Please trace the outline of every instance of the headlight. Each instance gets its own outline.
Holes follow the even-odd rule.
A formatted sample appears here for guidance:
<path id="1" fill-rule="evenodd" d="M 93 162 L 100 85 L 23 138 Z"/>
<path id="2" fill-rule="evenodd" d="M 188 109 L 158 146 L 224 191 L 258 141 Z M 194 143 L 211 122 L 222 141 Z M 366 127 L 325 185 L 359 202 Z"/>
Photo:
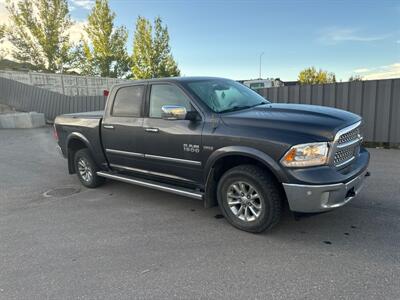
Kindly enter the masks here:
<path id="1" fill-rule="evenodd" d="M 302 167 L 317 166 L 326 164 L 328 156 L 328 142 L 319 142 L 317 143 L 311 143 L 296 145 L 290 148 L 288 152 L 285 154 L 281 160 L 282 164 L 287 167 Z"/>

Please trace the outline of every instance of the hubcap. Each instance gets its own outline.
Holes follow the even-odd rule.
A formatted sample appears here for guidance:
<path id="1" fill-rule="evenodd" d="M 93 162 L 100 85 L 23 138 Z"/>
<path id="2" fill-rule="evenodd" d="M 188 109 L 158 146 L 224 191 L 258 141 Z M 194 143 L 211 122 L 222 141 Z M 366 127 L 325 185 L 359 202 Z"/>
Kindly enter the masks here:
<path id="1" fill-rule="evenodd" d="M 87 182 L 89 182 L 91 181 L 93 176 L 91 168 L 89 163 L 86 159 L 82 158 L 81 157 L 78 161 L 78 165 L 79 173 L 83 180 Z"/>
<path id="2" fill-rule="evenodd" d="M 240 181 L 241 182 L 236 182 L 230 185 L 227 192 L 227 202 L 231 211 L 240 219 L 244 221 L 249 222 L 256 220 L 260 215 L 262 210 L 262 206 L 261 197 L 258 192 L 253 186 L 246 182 Z"/>

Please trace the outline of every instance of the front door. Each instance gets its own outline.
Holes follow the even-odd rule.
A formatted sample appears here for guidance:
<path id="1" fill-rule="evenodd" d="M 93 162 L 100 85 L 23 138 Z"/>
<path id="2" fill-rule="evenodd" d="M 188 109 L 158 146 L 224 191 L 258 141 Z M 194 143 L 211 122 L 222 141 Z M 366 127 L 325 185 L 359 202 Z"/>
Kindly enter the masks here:
<path id="1" fill-rule="evenodd" d="M 148 170 L 166 178 L 182 181 L 194 182 L 198 182 L 202 179 L 201 146 L 201 137 L 203 125 L 203 121 L 175 120 L 165 120 L 161 118 L 161 107 L 165 105 L 176 105 L 185 106 L 188 111 L 193 111 L 194 108 L 189 97 L 185 94 L 181 88 L 170 83 L 156 83 L 149 86 L 147 115 L 144 119 L 143 123 L 144 141 L 144 150 L 146 163 Z"/>
<path id="2" fill-rule="evenodd" d="M 111 167 L 117 169 L 126 169 L 133 168 L 139 165 L 143 164 L 144 157 L 143 150 L 143 105 L 146 85 L 142 85 L 122 86 L 110 97 L 113 101 L 110 108 L 106 109 L 106 113 L 102 123 L 102 141 L 105 149 L 106 155 Z"/>

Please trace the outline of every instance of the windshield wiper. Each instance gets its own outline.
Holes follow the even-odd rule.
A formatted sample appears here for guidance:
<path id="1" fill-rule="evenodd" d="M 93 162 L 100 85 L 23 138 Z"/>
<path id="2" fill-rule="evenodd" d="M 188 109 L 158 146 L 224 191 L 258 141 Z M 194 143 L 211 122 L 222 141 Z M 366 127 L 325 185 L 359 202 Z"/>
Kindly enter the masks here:
<path id="1" fill-rule="evenodd" d="M 218 113 L 224 113 L 231 112 L 239 110 L 241 110 L 245 109 L 250 108 L 261 105 L 266 104 L 266 102 L 261 102 L 253 105 L 241 106 L 234 106 L 231 108 L 224 110 L 223 110 Z"/>
<path id="2" fill-rule="evenodd" d="M 235 111 L 244 109 L 252 107 L 253 106 L 233 106 L 232 108 L 226 109 L 219 112 L 220 113 L 225 113 Z"/>

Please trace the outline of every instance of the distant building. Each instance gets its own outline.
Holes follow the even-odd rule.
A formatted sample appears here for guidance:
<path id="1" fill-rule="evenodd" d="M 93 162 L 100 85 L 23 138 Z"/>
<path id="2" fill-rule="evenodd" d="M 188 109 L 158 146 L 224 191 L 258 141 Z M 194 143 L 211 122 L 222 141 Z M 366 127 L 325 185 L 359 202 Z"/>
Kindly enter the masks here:
<path id="1" fill-rule="evenodd" d="M 279 87 L 284 85 L 282 81 L 278 78 L 274 79 L 272 78 L 269 78 L 265 79 L 259 79 L 243 80 L 239 80 L 239 82 L 245 85 L 254 90 L 258 90 L 263 88 L 278 87 Z"/>
<path id="2" fill-rule="evenodd" d="M 282 85 L 286 86 L 290 86 L 299 85 L 299 81 L 286 81 L 282 83 L 284 84 Z"/>

